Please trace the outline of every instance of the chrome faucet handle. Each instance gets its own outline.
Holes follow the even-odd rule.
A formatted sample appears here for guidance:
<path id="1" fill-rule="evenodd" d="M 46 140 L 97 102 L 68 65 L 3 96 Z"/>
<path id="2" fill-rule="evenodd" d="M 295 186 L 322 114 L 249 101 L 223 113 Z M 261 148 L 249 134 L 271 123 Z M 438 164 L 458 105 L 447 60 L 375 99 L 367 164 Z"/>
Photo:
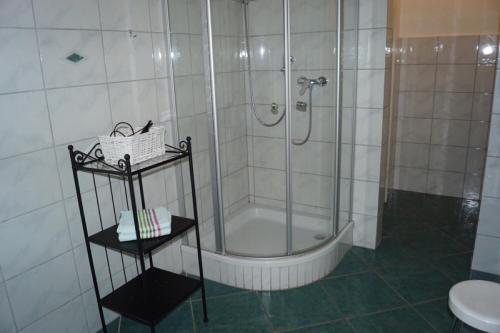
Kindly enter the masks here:
<path id="1" fill-rule="evenodd" d="M 326 77 L 322 76 L 320 76 L 317 80 L 318 85 L 322 87 L 327 85 L 328 81 L 328 79 Z"/>

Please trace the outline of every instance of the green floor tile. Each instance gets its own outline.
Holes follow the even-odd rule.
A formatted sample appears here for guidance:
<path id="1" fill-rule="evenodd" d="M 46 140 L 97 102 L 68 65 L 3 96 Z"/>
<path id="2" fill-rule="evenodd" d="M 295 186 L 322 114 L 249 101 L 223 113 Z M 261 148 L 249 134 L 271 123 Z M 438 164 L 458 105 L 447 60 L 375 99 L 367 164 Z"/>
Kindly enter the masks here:
<path id="1" fill-rule="evenodd" d="M 157 333 L 170 332 L 188 333 L 192 333 L 194 329 L 192 313 L 190 303 L 186 302 L 171 313 L 161 322 L 157 325 L 156 330 Z"/>
<path id="2" fill-rule="evenodd" d="M 189 303 L 184 303 L 178 307 L 172 312 L 161 322 L 155 327 L 156 333 L 166 333 L 170 332 L 187 333 L 192 333 L 194 329 L 193 325 L 191 308 Z M 120 324 L 120 318 L 107 325 L 108 333 L 150 333 L 150 327 L 142 324 L 130 319 L 122 317 Z"/>
<path id="3" fill-rule="evenodd" d="M 463 253 L 468 251 L 467 247 L 460 244 L 452 239 L 452 238 L 437 230 L 433 231 L 423 231 L 409 235 L 397 236 L 401 241 L 407 245 L 408 249 L 420 258 L 429 259 L 444 257 L 450 255 Z"/>
<path id="4" fill-rule="evenodd" d="M 196 332 L 271 332 L 271 328 L 260 302 L 255 292 L 231 295 L 208 299 L 207 301 L 209 322 L 204 324 L 203 320 L 202 301 L 192 301 L 194 315 L 194 319 L 196 324 Z"/>
<path id="5" fill-rule="evenodd" d="M 453 315 L 449 309 L 448 304 L 448 299 L 440 300 L 415 306 L 416 311 L 423 317 L 439 332 L 446 333 L 450 332 L 450 330 L 453 320 Z M 464 326 L 461 331 L 461 333 L 476 333 L 481 332 L 466 325 Z"/>
<path id="6" fill-rule="evenodd" d="M 472 253 L 468 253 L 466 254 L 456 255 L 438 259 L 430 261 L 434 267 L 454 282 L 454 283 L 466 280 L 468 280 L 470 275 L 472 258 Z"/>
<path id="7" fill-rule="evenodd" d="M 350 321 L 351 325 L 353 326 L 357 333 L 383 333 L 394 332 L 417 333 L 426 333 L 435 332 L 432 327 L 413 310 L 410 308 L 404 308 L 387 312 L 366 316 L 355 318 Z"/>
<path id="8" fill-rule="evenodd" d="M 352 250 L 345 255 L 339 264 L 326 278 L 337 277 L 335 276 L 357 273 L 364 272 L 370 270 L 370 269 L 359 257 L 354 254 Z"/>
<path id="9" fill-rule="evenodd" d="M 205 285 L 206 297 L 209 298 L 228 295 L 233 294 L 249 292 L 249 290 L 246 290 L 229 286 L 209 280 L 205 279 Z M 192 297 L 193 300 L 197 300 L 201 299 L 201 290 L 198 290 Z"/>
<path id="10" fill-rule="evenodd" d="M 415 306 L 415 309 L 434 327 L 440 332 L 448 332 L 451 326 L 453 320 L 453 316 L 448 307 L 448 298 L 436 301 Z"/>
<path id="11" fill-rule="evenodd" d="M 286 330 L 308 325 L 335 320 L 340 318 L 341 314 L 335 305 L 318 283 L 302 287 L 283 291 L 269 292 L 265 292 L 259 293 L 263 306 L 270 319 L 274 329 L 279 330 Z"/>
<path id="12" fill-rule="evenodd" d="M 400 264 L 403 263 L 418 261 L 418 255 L 409 250 L 409 246 L 398 240 L 392 238 L 388 238 L 383 240 L 383 241 L 376 250 L 372 250 L 358 247 L 353 247 L 351 251 L 368 265 L 372 267 L 382 267 Z"/>
<path id="13" fill-rule="evenodd" d="M 322 280 L 321 284 L 336 303 L 343 314 L 347 316 L 356 316 L 396 307 L 404 304 L 404 301 L 385 284 L 383 280 L 378 277 L 375 273 L 370 272 Z"/>
<path id="14" fill-rule="evenodd" d="M 309 327 L 296 329 L 297 330 L 288 331 L 286 332 L 295 333 L 352 333 L 354 332 L 350 326 L 346 321 L 342 320 L 337 322 L 332 323 Z"/>
<path id="15" fill-rule="evenodd" d="M 427 264 L 415 263 L 410 262 L 405 264 L 377 269 L 383 279 L 410 303 L 420 302 L 447 296 L 449 291 L 453 284 L 451 280 L 449 279 L 436 269 Z"/>

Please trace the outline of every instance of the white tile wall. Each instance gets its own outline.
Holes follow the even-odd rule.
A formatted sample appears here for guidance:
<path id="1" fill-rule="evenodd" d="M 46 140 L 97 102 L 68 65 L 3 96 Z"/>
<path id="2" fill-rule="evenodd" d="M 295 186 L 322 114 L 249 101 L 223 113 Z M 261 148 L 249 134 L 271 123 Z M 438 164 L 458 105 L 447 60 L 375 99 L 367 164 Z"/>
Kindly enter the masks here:
<path id="1" fill-rule="evenodd" d="M 148 119 L 158 121 L 170 112 L 161 0 L 122 1 L 26 0 L 6 1 L 0 2 L 0 57 L 4 65 L 0 69 L 0 180 L 2 187 L 0 194 L 0 332 L 94 332 L 100 328 L 95 297 L 88 269 L 88 259 L 82 243 L 82 233 L 66 144 L 72 143 L 80 150 L 91 145 L 96 135 L 108 132 L 115 121 L 126 120 L 140 125 Z M 177 194 L 166 194 L 165 182 L 161 173 L 159 178 L 145 177 L 144 181 L 155 193 L 149 200 L 154 203 L 175 206 Z M 94 209 L 92 177 L 80 178 L 85 200 L 91 231 L 98 231 L 99 219 Z M 96 177 L 104 226 L 114 221 L 107 183 Z M 103 251 L 96 248 L 96 267 L 107 293 L 111 290 Z M 109 253 L 114 283 L 122 283 L 121 261 L 117 255 Z M 180 272 L 180 264 L 167 250 L 165 266 Z M 74 53 L 80 54 L 84 59 L 75 64 L 65 58 Z M 117 209 L 122 209 L 120 194 L 115 196 Z M 108 321 L 116 317 L 106 312 Z M 180 249 L 180 242 L 171 246 Z M 169 186 L 173 177 L 169 174 Z"/>
<path id="2" fill-rule="evenodd" d="M 500 71 L 496 71 L 496 82 L 494 92 L 494 100 L 492 112 L 492 123 L 489 135 L 489 141 L 486 162 L 486 167 L 480 212 L 478 228 L 475 245 L 472 265 L 472 269 L 498 275 L 500 275 L 500 255 L 498 248 L 500 245 L 500 225 L 498 220 L 500 193 L 499 189 L 500 175 L 500 154 L 498 154 L 499 137 L 498 136 L 497 115 L 500 111 L 500 101 L 498 97 L 500 94 Z"/>

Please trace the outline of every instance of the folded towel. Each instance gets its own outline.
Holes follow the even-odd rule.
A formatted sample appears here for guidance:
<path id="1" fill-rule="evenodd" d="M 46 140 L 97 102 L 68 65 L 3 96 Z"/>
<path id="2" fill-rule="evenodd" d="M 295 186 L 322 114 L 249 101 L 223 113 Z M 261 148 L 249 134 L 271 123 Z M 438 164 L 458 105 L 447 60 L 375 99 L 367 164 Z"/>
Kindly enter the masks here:
<path id="1" fill-rule="evenodd" d="M 171 230 L 171 213 L 164 207 L 158 207 L 160 208 L 139 210 L 138 215 L 139 231 L 141 238 L 151 238 L 170 234 Z M 133 214 L 131 211 L 122 211 L 120 217 L 119 225 L 117 229 L 118 234 L 124 236 L 119 238 L 122 242 L 122 238 L 128 240 L 136 239 L 135 228 Z"/>
<path id="2" fill-rule="evenodd" d="M 153 232 L 147 231 L 141 231 L 140 234 L 140 238 L 143 239 L 154 238 L 162 236 L 168 235 L 172 232 L 170 227 L 166 227 L 159 230 L 154 230 Z M 135 240 L 137 239 L 136 235 L 134 230 L 134 232 L 128 233 L 118 233 L 118 237 L 120 242 Z"/>

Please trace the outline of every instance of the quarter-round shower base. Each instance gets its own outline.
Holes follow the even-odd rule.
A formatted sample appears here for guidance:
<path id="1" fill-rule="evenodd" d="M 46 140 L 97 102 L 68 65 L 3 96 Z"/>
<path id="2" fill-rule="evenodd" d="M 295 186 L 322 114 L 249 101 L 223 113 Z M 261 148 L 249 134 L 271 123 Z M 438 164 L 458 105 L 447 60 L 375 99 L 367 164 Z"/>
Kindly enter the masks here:
<path id="1" fill-rule="evenodd" d="M 275 255 L 280 255 L 284 248 L 286 239 L 285 218 L 285 211 L 260 206 L 248 205 L 226 220 L 226 247 L 230 252 L 245 254 L 244 256 L 228 254 L 224 255 L 203 250 L 202 255 L 205 278 L 231 286 L 253 290 L 276 290 L 287 289 L 302 286 L 316 281 L 331 273 L 352 245 L 352 222 L 345 226 L 336 238 L 332 239 L 321 245 L 324 240 L 319 240 L 315 238 L 323 228 L 323 220 L 306 215 L 294 214 L 293 219 L 294 226 L 293 243 L 302 248 L 314 247 L 310 250 L 296 255 L 271 257 Z M 198 275 L 197 255 L 196 248 L 185 245 L 181 246 L 183 269 L 189 274 Z M 214 239 L 213 233 L 205 236 L 209 239 Z M 249 252 L 260 257 L 248 257 Z M 267 254 L 268 258 L 261 258 Z"/>

